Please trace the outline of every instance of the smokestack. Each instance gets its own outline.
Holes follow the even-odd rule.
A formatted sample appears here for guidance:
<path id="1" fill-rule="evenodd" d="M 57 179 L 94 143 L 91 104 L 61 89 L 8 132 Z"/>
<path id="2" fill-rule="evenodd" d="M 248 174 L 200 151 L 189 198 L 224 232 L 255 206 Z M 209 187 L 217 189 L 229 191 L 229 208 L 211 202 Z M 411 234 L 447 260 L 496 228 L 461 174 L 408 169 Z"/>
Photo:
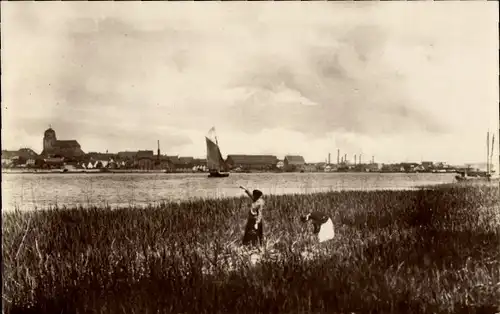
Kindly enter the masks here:
<path id="1" fill-rule="evenodd" d="M 360 154 L 359 159 L 359 164 L 362 164 L 362 154 Z"/>
<path id="2" fill-rule="evenodd" d="M 337 164 L 339 164 L 340 160 L 340 149 L 338 149 L 337 154 Z"/>
<path id="3" fill-rule="evenodd" d="M 348 163 L 347 162 L 347 154 L 344 154 L 344 162 Z"/>
<path id="4" fill-rule="evenodd" d="M 160 157 L 160 144 L 158 139 L 157 144 L 158 148 L 157 149 L 157 158 L 159 161 Z"/>
<path id="5" fill-rule="evenodd" d="M 375 162 L 373 154 L 372 157 L 372 164 L 376 163 Z"/>
<path id="6" fill-rule="evenodd" d="M 331 156 L 330 155 L 332 154 L 328 153 L 328 164 L 330 164 L 331 159 L 330 158 Z"/>
<path id="7" fill-rule="evenodd" d="M 357 156 L 358 155 L 354 154 L 354 165 L 358 164 L 357 163 Z"/>

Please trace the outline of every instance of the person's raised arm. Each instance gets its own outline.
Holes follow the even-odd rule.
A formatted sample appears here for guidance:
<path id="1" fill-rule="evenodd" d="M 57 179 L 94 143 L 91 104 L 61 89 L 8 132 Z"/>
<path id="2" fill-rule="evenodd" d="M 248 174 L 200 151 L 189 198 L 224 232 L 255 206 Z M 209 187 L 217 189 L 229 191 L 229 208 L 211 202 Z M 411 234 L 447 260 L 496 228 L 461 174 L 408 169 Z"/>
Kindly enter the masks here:
<path id="1" fill-rule="evenodd" d="M 253 200 L 253 196 L 251 192 L 246 188 L 244 186 L 240 186 L 240 188 L 244 190 L 247 195 Z"/>

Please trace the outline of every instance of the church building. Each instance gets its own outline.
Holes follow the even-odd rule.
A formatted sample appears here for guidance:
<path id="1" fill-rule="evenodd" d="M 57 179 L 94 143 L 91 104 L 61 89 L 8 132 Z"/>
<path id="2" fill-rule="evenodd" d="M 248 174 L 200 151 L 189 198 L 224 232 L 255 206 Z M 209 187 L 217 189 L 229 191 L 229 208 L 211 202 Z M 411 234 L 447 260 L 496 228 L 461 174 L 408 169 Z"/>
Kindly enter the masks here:
<path id="1" fill-rule="evenodd" d="M 63 157 L 68 158 L 83 157 L 84 153 L 81 148 L 79 143 L 75 140 L 57 140 L 55 131 L 51 127 L 44 132 L 42 156 L 53 156 L 57 155 Z"/>

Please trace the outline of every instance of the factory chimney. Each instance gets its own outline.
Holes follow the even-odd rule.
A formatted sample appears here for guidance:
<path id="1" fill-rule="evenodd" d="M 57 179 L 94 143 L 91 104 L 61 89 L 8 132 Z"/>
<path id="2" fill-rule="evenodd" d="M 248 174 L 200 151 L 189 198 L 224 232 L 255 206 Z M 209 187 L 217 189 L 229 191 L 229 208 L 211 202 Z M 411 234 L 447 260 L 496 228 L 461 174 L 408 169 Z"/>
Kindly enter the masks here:
<path id="1" fill-rule="evenodd" d="M 359 159 L 359 164 L 362 164 L 362 154 L 360 154 Z"/>
<path id="2" fill-rule="evenodd" d="M 357 163 L 357 156 L 358 155 L 354 154 L 354 165 L 358 164 Z"/>
<path id="3" fill-rule="evenodd" d="M 339 164 L 340 160 L 340 149 L 338 149 L 337 154 L 337 164 Z"/>
<path id="4" fill-rule="evenodd" d="M 330 165 L 331 159 L 330 160 L 331 155 L 332 154 L 328 153 L 328 165 Z"/>
<path id="5" fill-rule="evenodd" d="M 158 139 L 157 144 L 158 148 L 157 149 L 157 159 L 160 160 L 160 144 Z"/>

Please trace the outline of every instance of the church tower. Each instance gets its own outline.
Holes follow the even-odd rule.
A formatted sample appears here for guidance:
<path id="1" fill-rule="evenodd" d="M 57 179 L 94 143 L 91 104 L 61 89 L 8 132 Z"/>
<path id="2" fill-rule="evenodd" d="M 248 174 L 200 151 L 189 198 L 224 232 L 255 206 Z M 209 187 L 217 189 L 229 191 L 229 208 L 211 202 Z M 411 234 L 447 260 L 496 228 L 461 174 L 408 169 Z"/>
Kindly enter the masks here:
<path id="1" fill-rule="evenodd" d="M 44 132 L 43 145 L 43 150 L 45 154 L 47 154 L 51 153 L 54 149 L 56 145 L 56 142 L 57 140 L 55 131 L 51 128 L 50 127 Z"/>

